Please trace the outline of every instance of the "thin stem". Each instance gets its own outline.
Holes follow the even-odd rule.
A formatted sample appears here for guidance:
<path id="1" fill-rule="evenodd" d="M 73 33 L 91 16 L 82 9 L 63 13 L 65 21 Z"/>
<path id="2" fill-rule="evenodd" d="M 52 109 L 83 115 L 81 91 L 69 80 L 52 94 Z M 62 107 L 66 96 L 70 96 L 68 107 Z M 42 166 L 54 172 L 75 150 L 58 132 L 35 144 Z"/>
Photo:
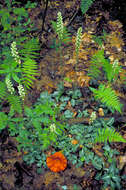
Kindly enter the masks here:
<path id="1" fill-rule="evenodd" d="M 44 25 L 47 12 L 48 4 L 49 0 L 46 0 L 46 6 L 44 11 L 43 18 L 42 29 L 42 33 L 44 29 Z"/>

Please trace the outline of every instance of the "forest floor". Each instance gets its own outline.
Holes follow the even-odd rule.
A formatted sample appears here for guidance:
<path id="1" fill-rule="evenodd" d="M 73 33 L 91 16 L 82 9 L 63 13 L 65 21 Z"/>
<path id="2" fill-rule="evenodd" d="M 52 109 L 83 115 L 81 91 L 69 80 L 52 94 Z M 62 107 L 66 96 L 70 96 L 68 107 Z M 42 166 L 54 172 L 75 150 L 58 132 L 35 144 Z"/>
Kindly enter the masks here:
<path id="1" fill-rule="evenodd" d="M 49 3 L 45 20 L 44 31 L 41 33 L 42 23 L 42 16 L 41 14 L 44 10 L 45 4 L 41 2 L 36 8 L 28 10 L 31 19 L 35 24 L 37 31 L 35 35 L 38 35 L 40 40 L 41 46 L 40 56 L 37 60 L 39 64 L 39 76 L 37 77 L 33 87 L 29 92 L 25 100 L 25 105 L 32 106 L 40 96 L 41 92 L 46 91 L 50 94 L 54 92 L 57 88 L 59 83 L 62 81 L 66 90 L 73 89 L 75 84 L 78 89 L 80 89 L 88 112 L 90 114 L 95 111 L 98 118 L 109 119 L 114 118 L 114 126 L 126 140 L 126 84 L 124 84 L 124 80 L 126 65 L 126 58 L 125 45 L 123 26 L 119 20 L 112 18 L 108 11 L 103 11 L 97 3 L 92 5 L 92 9 L 87 12 L 86 14 L 82 15 L 79 9 L 80 1 L 66 0 L 63 1 L 59 0 L 56 1 L 49 1 Z M 0 184 L 0 190 L 63 190 L 102 190 L 103 180 L 96 180 L 95 177 L 98 171 L 91 163 L 84 163 L 81 167 L 77 167 L 69 161 L 66 169 L 58 173 L 54 173 L 47 168 L 43 168 L 42 173 L 37 173 L 37 168 L 36 164 L 28 165 L 22 160 L 23 153 L 17 152 L 15 137 L 10 137 L 7 130 L 4 130 L 0 135 L 0 156 L 1 160 L 0 165 L 0 171 L 1 175 Z M 99 109 L 96 109 L 97 103 L 90 100 L 91 96 L 91 91 L 88 90 L 89 86 L 97 87 L 97 84 L 91 85 L 90 80 L 91 79 L 87 74 L 90 66 L 91 58 L 100 49 L 104 48 L 105 55 L 109 59 L 111 64 L 113 64 L 114 60 L 118 60 L 120 65 L 124 69 L 120 74 L 120 78 L 113 86 L 123 105 L 122 114 L 115 112 L 113 113 L 109 112 L 106 114 L 101 114 Z M 56 49 L 55 45 L 56 39 L 56 35 L 52 27 L 51 21 L 56 21 L 58 11 L 61 11 L 63 17 L 63 21 L 69 32 L 72 40 L 62 46 L 62 57 L 60 58 L 59 53 Z M 115 156 L 117 163 L 117 167 L 119 170 L 119 176 L 126 176 L 126 143 L 116 143 L 114 142 L 109 145 L 120 153 Z M 75 48 L 75 39 L 77 30 L 81 25 L 83 29 L 82 38 L 77 67 L 76 65 Z M 95 154 L 103 157 L 103 151 L 102 149 L 103 145 L 97 145 L 93 150 Z M 126 190 L 126 180 L 121 178 L 121 190 Z M 103 30 L 107 35 L 99 41 L 92 38 L 92 36 L 104 36 Z M 75 116 L 74 120 L 70 119 L 68 123 L 77 123 L 79 120 Z M 99 82 L 106 83 L 106 79 L 99 79 Z M 88 116 L 83 122 L 88 123 L 89 121 Z M 77 13 L 73 21 L 71 19 L 76 12 Z M 104 190 L 112 190 L 109 186 Z M 76 114 L 76 110 L 71 108 L 72 111 Z M 67 107 L 71 107 L 70 103 L 68 103 Z"/>

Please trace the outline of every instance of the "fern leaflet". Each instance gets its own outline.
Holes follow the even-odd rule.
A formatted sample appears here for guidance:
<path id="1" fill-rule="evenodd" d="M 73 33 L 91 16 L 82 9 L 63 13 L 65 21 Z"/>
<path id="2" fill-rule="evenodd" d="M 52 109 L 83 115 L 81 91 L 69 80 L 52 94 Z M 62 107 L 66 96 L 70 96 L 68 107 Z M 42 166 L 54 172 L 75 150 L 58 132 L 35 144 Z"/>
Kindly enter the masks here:
<path id="1" fill-rule="evenodd" d="M 37 63 L 33 60 L 32 60 L 29 58 L 27 58 L 25 62 L 24 62 L 22 67 L 23 75 L 23 79 L 22 79 L 25 86 L 28 88 L 33 84 L 33 80 L 35 80 L 35 77 L 33 76 L 38 76 L 37 67 L 38 69 Z"/>
<path id="2" fill-rule="evenodd" d="M 7 93 L 6 89 L 7 90 L 6 88 L 6 84 L 4 82 L 0 82 L 0 98 L 3 99 L 6 97 Z"/>
<path id="3" fill-rule="evenodd" d="M 101 84 L 100 83 L 99 89 L 95 89 L 90 87 L 90 89 L 94 94 L 95 99 L 100 99 L 102 103 L 105 103 L 106 105 L 106 106 L 110 107 L 114 110 L 116 110 L 121 113 L 121 109 L 122 105 L 119 100 L 119 99 L 114 90 L 110 87 L 107 87 L 106 89 L 105 85 Z"/>
<path id="4" fill-rule="evenodd" d="M 40 49 L 39 43 L 37 38 L 33 38 L 27 41 L 23 44 L 22 45 L 22 49 L 19 50 L 19 53 L 21 57 L 21 59 L 28 59 L 26 58 L 34 59 L 38 57 L 39 56 L 39 52 L 38 52 Z"/>
<path id="5" fill-rule="evenodd" d="M 0 131 L 6 127 L 8 122 L 8 118 L 6 114 L 4 112 L 0 112 Z"/>
<path id="6" fill-rule="evenodd" d="M 88 10 L 92 4 L 94 0 L 81 0 L 81 6 L 80 7 L 83 14 L 85 14 Z"/>
<path id="7" fill-rule="evenodd" d="M 11 94 L 9 95 L 8 95 L 7 99 L 10 105 L 10 112 L 13 113 L 15 112 L 21 114 L 22 112 L 22 106 L 20 98 L 21 97 Z"/>
<path id="8" fill-rule="evenodd" d="M 104 54 L 104 50 L 100 50 L 92 56 L 91 60 L 91 64 L 89 68 L 88 75 L 92 77 L 93 78 L 99 78 L 97 77 L 101 74 L 101 70 L 102 66 L 106 60 L 105 61 Z"/>
<path id="9" fill-rule="evenodd" d="M 100 143 L 109 141 L 110 143 L 113 142 L 125 142 L 126 144 L 126 141 L 119 133 L 114 130 L 116 129 L 112 129 L 107 127 L 106 129 L 99 129 L 98 132 L 97 136 L 95 140 L 95 143 L 99 142 Z"/>

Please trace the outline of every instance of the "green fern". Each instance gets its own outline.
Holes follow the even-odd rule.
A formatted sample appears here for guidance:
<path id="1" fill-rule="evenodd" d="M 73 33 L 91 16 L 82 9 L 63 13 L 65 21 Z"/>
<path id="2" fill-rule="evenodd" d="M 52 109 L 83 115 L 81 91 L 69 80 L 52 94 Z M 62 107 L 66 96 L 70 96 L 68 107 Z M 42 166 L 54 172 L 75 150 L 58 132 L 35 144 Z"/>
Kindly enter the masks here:
<path id="1" fill-rule="evenodd" d="M 81 0 L 81 5 L 80 6 L 82 14 L 85 14 L 88 10 L 92 4 L 94 0 Z"/>
<path id="2" fill-rule="evenodd" d="M 7 98 L 8 103 L 9 101 L 10 107 L 10 111 L 12 114 L 13 115 L 14 113 L 18 113 L 21 114 L 22 112 L 22 106 L 21 102 L 20 97 L 12 94 L 9 94 Z"/>
<path id="3" fill-rule="evenodd" d="M 119 99 L 114 90 L 110 87 L 105 87 L 105 85 L 101 84 L 100 83 L 99 89 L 95 89 L 90 87 L 90 89 L 94 94 L 95 99 L 97 100 L 97 99 L 101 100 L 101 102 L 106 104 L 107 107 L 112 108 L 112 109 L 117 111 L 121 113 L 121 109 L 122 105 L 119 100 Z"/>
<path id="4" fill-rule="evenodd" d="M 8 122 L 8 118 L 6 114 L 4 112 L 0 112 L 0 131 L 6 127 Z"/>
<path id="5" fill-rule="evenodd" d="M 37 70 L 38 66 L 36 62 L 33 60 L 29 58 L 28 57 L 24 63 L 23 62 L 22 68 L 23 76 L 22 81 L 24 85 L 28 88 L 33 84 L 33 80 L 35 80 L 35 76 L 38 76 L 38 71 Z"/>
<path id="6" fill-rule="evenodd" d="M 121 68 L 118 63 L 118 60 L 115 60 L 113 64 L 112 63 L 111 65 L 109 60 L 105 58 L 104 54 L 104 50 L 100 50 L 94 54 L 91 59 L 91 64 L 89 68 L 88 75 L 93 78 L 97 79 L 103 72 L 104 70 L 106 78 L 107 79 L 109 83 L 114 82 L 117 80 L 119 73 L 121 69 Z"/>
<path id="7" fill-rule="evenodd" d="M 99 75 L 100 77 L 102 65 L 106 62 L 104 55 L 104 50 L 100 50 L 92 56 L 91 60 L 91 64 L 89 68 L 88 75 L 91 77 L 96 79 L 96 77 L 97 79 Z"/>
<path id="8" fill-rule="evenodd" d="M 98 129 L 98 133 L 96 139 L 95 138 L 95 143 L 100 142 L 98 143 L 106 142 L 107 142 L 107 141 L 111 143 L 112 142 L 122 142 L 126 143 L 126 141 L 119 133 L 114 130 L 116 129 L 112 129 L 107 127 L 106 129 Z"/>
<path id="9" fill-rule="evenodd" d="M 119 73 L 121 69 L 121 68 L 118 63 L 118 60 L 115 60 L 113 64 L 110 64 L 110 62 L 106 60 L 103 65 L 103 69 L 105 72 L 107 80 L 111 83 L 112 82 L 116 81 L 118 77 Z"/>
<path id="10" fill-rule="evenodd" d="M 7 94 L 6 84 L 4 82 L 0 82 L 0 97 L 1 99 L 5 99 L 5 98 Z"/>
<path id="11" fill-rule="evenodd" d="M 21 59 L 25 59 L 24 60 L 28 58 L 33 59 L 38 58 L 39 54 L 40 46 L 39 47 L 39 42 L 37 38 L 33 38 L 29 40 L 22 44 L 19 44 L 21 48 L 19 51 L 19 55 L 21 56 Z"/>

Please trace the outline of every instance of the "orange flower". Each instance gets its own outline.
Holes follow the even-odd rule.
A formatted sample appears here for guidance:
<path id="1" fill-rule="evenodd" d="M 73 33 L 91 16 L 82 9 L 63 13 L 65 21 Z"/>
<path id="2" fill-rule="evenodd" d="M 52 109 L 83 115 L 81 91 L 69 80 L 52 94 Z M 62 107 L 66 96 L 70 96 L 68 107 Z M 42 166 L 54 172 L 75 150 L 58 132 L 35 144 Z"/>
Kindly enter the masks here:
<path id="1" fill-rule="evenodd" d="M 63 171 L 67 166 L 67 161 L 64 155 L 60 152 L 57 152 L 52 155 L 48 157 L 47 157 L 46 161 L 48 168 L 50 168 L 51 171 L 56 172 Z"/>
<path id="2" fill-rule="evenodd" d="M 78 141 L 75 139 L 74 139 L 70 142 L 74 145 L 78 144 Z"/>

